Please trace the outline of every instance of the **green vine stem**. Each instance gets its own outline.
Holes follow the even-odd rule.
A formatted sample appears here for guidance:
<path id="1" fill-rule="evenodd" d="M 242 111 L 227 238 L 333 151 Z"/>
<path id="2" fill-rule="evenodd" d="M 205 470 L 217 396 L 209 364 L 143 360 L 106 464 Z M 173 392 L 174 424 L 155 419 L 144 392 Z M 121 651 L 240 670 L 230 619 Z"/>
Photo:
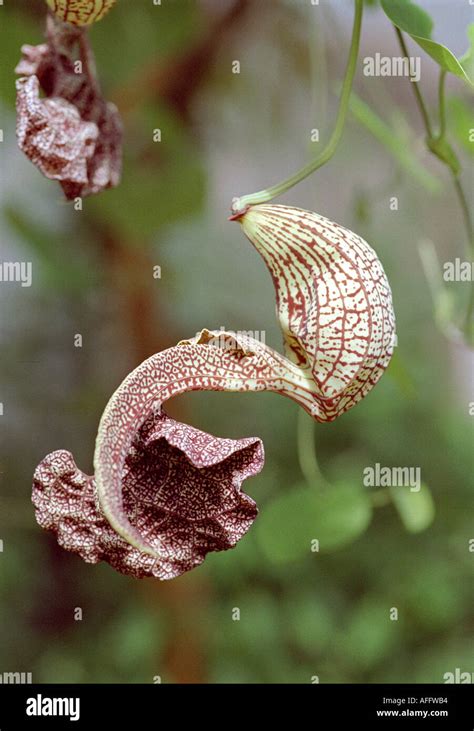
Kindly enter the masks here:
<path id="1" fill-rule="evenodd" d="M 458 162 L 458 165 L 450 166 L 453 177 L 453 182 L 461 208 L 468 237 L 469 247 L 470 258 L 474 258 L 474 235 L 472 221 L 466 195 L 459 178 L 460 166 Z M 436 143 L 442 143 L 447 144 L 446 139 L 447 124 L 446 121 L 445 87 L 447 73 L 443 68 L 440 72 L 438 92 L 439 116 L 439 133 L 436 139 Z"/>
<path id="2" fill-rule="evenodd" d="M 284 181 L 269 188 L 234 199 L 232 209 L 234 214 L 241 212 L 251 206 L 268 202 L 292 188 L 328 162 L 334 155 L 341 139 L 344 130 L 358 57 L 364 4 L 363 0 L 355 0 L 355 8 L 350 50 L 340 97 L 339 107 L 333 132 L 326 146 L 319 156 L 305 166 L 299 171 Z M 314 427 L 312 421 L 302 411 L 298 416 L 298 428 L 297 433 L 298 455 L 301 469 L 306 481 L 310 485 L 323 486 L 327 483 L 321 472 L 317 459 L 314 440 Z"/>
<path id="3" fill-rule="evenodd" d="M 418 81 L 411 77 L 412 85 L 427 135 L 426 142 L 428 149 L 444 164 L 450 169 L 454 187 L 460 206 L 467 236 L 467 249 L 469 257 L 474 260 L 474 234 L 472 221 L 466 195 L 460 179 L 461 166 L 453 149 L 446 137 L 447 126 L 446 121 L 445 87 L 446 79 L 446 71 L 442 69 L 440 73 L 438 88 L 438 104 L 439 126 L 438 135 L 434 133 Z M 471 283 L 470 294 L 466 314 L 464 320 L 463 331 L 469 343 L 472 338 L 472 321 L 474 310 L 474 287 Z M 402 33 L 398 27 L 394 26 L 395 31 L 402 51 L 405 57 L 409 57 L 407 47 Z"/>
<path id="4" fill-rule="evenodd" d="M 439 78 L 438 93 L 439 115 L 439 137 L 444 138 L 446 134 L 446 116 L 445 93 L 445 85 L 447 72 L 441 68 Z"/>
<path id="5" fill-rule="evenodd" d="M 415 95 L 428 137 L 433 139 L 433 133 L 429 116 L 421 91 L 419 84 L 412 75 L 409 79 L 413 85 L 413 90 Z M 402 33 L 398 27 L 394 26 L 395 31 L 403 54 L 405 58 L 409 58 L 408 50 Z"/>
<path id="6" fill-rule="evenodd" d="M 297 437 L 297 442 L 298 458 L 301 470 L 305 479 L 309 486 L 319 488 L 328 484 L 321 471 L 316 454 L 314 438 L 314 425 L 313 421 L 306 412 L 300 409 L 298 412 Z"/>
<path id="7" fill-rule="evenodd" d="M 233 214 L 244 210 L 250 206 L 265 203 L 284 193 L 306 178 L 329 161 L 335 152 L 342 136 L 346 120 L 352 86 L 357 64 L 360 41 L 363 11 L 363 0 L 355 0 L 355 9 L 351 43 L 348 61 L 341 93 L 339 108 L 334 129 L 326 146 L 320 155 L 292 176 L 280 183 L 263 190 L 234 199 L 233 204 Z"/>
<path id="8" fill-rule="evenodd" d="M 474 256 L 474 244 L 472 223 L 466 196 L 459 177 L 461 169 L 456 155 L 446 138 L 445 82 L 447 74 L 441 70 L 438 90 L 439 100 L 439 132 L 435 136 L 418 81 L 411 77 L 412 85 L 423 121 L 427 136 L 426 143 L 429 150 L 449 168 L 452 174 L 454 187 L 461 207 L 468 239 L 470 256 Z M 409 57 L 408 50 L 402 32 L 394 26 L 395 31 L 402 51 L 405 57 Z"/>
<path id="9" fill-rule="evenodd" d="M 454 185 L 464 217 L 465 224 L 469 239 L 469 251 L 471 258 L 474 258 L 474 238 L 472 222 L 465 192 L 460 181 L 459 177 L 455 175 L 453 181 Z"/>

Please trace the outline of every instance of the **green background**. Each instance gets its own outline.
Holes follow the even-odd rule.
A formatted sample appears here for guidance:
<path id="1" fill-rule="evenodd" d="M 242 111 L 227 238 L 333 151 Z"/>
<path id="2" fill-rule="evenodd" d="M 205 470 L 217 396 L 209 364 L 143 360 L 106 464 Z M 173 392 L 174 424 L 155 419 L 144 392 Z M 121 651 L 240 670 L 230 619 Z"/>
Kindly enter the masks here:
<path id="1" fill-rule="evenodd" d="M 1 144 L 0 234 L 2 260 L 33 261 L 33 287 L 0 284 L 0 402 L 0 539 L 0 672 L 32 672 L 36 682 L 164 682 L 246 683 L 345 682 L 443 682 L 444 672 L 472 671 L 473 528 L 472 351 L 439 332 L 418 252 L 419 241 L 432 239 L 442 262 L 465 256 L 461 214 L 447 172 L 423 147 L 423 132 L 409 79 L 363 77 L 362 58 L 375 53 L 398 55 L 395 34 L 376 2 L 366 12 L 355 92 L 388 127 L 385 146 L 370 133 L 364 113 L 350 117 L 339 150 L 331 163 L 278 201 L 312 209 L 358 232 L 377 250 L 391 283 L 398 326 L 398 349 L 387 374 L 364 401 L 334 424 L 314 426 L 314 441 L 326 483 L 305 484 L 298 460 L 296 404 L 273 395 L 189 394 L 170 403 L 170 415 L 221 437 L 261 436 L 266 448 L 266 468 L 243 486 L 261 508 L 255 525 L 234 550 L 209 556 L 201 567 L 171 582 L 128 579 L 103 564 L 91 566 L 59 548 L 54 538 L 37 527 L 30 499 L 33 470 L 46 454 L 61 447 L 72 451 L 79 467 L 90 474 L 97 423 L 108 398 L 128 372 L 144 358 L 204 328 L 264 331 L 266 343 L 281 350 L 271 280 L 260 258 L 227 216 L 231 198 L 279 181 L 321 150 L 331 131 L 349 43 L 353 4 L 342 0 L 313 7 L 305 0 L 163 1 L 161 8 L 144 1 L 123 0 L 90 32 L 105 93 L 121 108 L 125 126 L 123 181 L 118 189 L 84 201 L 83 211 L 73 211 L 56 184 L 43 178 L 15 146 L 14 70 L 23 43 L 41 43 L 45 5 L 40 1 L 7 3 L 0 10 L 0 109 L 4 140 Z M 447 86 L 451 137 L 463 165 L 465 186 L 472 199 L 472 146 L 466 134 L 472 121 L 467 84 L 452 76 Z M 375 464 L 420 467 L 425 489 L 393 501 L 386 490 L 372 491 L 362 485 L 363 469 Z M 420 3 L 433 14 L 439 39 L 459 56 L 465 51 L 469 7 L 462 0 Z M 413 44 L 422 59 L 422 87 L 431 105 L 436 103 L 437 66 Z M 314 538 L 325 532 L 335 545 L 327 552 L 310 551 L 307 500 L 315 506 Z M 469 284 L 457 283 L 448 289 L 454 311 L 463 308 Z M 320 143 L 310 142 L 313 128 L 320 130 Z M 76 333 L 83 335 L 83 348 L 73 347 Z M 155 128 L 161 128 L 162 142 L 152 142 Z M 234 60 L 240 60 L 240 74 L 231 73 Z M 389 208 L 392 196 L 398 197 L 398 211 Z M 82 608 L 82 621 L 74 621 L 75 608 Z M 161 280 L 152 278 L 156 266 L 161 266 Z M 393 608 L 398 608 L 398 621 L 389 620 Z"/>

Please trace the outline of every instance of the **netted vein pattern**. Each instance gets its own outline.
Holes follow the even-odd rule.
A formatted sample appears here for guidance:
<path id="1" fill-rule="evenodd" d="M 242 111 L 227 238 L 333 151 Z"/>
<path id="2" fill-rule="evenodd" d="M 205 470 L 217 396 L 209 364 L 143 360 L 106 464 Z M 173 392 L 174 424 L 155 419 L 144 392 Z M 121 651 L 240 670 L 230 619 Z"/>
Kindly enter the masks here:
<path id="1" fill-rule="evenodd" d="M 328 420 L 348 410 L 367 394 L 379 379 L 391 359 L 395 342 L 395 323 L 390 286 L 380 261 L 371 247 L 360 236 L 320 215 L 300 209 L 277 205 L 260 205 L 250 209 L 241 219 L 243 230 L 264 259 L 272 276 L 276 292 L 278 318 L 284 337 L 286 353 L 295 363 L 311 372 L 319 399 L 319 405 Z"/>
<path id="2" fill-rule="evenodd" d="M 76 25 L 89 25 L 101 19 L 115 3 L 115 0 L 47 0 L 48 4 L 57 17 L 66 22 Z"/>
<path id="3" fill-rule="evenodd" d="M 251 438 L 238 440 L 220 439 L 175 421 L 162 412 L 152 414 L 135 435 L 132 446 L 125 462 L 122 478 L 122 508 L 132 524 L 154 550 L 155 556 L 144 553 L 123 539 L 112 527 L 104 515 L 98 497 L 94 477 L 88 476 L 78 469 L 71 454 L 65 450 L 56 451 L 45 458 L 35 471 L 33 493 L 37 521 L 44 528 L 56 533 L 59 544 L 67 550 L 77 553 L 90 564 L 106 559 L 117 571 L 137 577 L 154 576 L 161 579 L 173 578 L 201 563 L 208 552 L 225 550 L 234 546 L 247 531 L 258 513 L 255 502 L 241 491 L 241 484 L 247 477 L 257 474 L 263 466 L 263 447 L 260 440 Z"/>

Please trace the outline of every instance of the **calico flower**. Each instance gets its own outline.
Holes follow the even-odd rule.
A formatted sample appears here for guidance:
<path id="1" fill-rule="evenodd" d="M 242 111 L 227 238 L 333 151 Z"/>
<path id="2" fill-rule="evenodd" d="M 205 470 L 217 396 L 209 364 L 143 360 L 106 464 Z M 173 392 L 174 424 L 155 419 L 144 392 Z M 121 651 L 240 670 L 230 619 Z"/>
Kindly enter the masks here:
<path id="1" fill-rule="evenodd" d="M 361 401 L 375 385 L 390 361 L 395 341 L 395 325 L 390 288 L 378 257 L 365 241 L 352 232 L 314 213 L 284 206 L 263 205 L 233 214 L 268 266 L 276 289 L 278 317 L 284 340 L 285 356 L 246 334 L 203 330 L 199 334 L 151 357 L 129 374 L 112 396 L 100 421 L 94 458 L 94 476 L 88 477 L 77 469 L 69 452 L 56 452 L 44 459 L 35 473 L 33 496 L 39 524 L 57 533 L 60 544 L 91 562 L 105 560 L 123 573 L 171 578 L 201 563 L 207 552 L 231 548 L 246 533 L 257 513 L 255 503 L 240 491 L 243 479 L 259 472 L 263 463 L 263 448 L 257 439 L 229 440 L 215 438 L 169 419 L 162 411 L 162 405 L 174 396 L 190 391 L 273 392 L 293 399 L 319 422 L 331 422 Z"/>

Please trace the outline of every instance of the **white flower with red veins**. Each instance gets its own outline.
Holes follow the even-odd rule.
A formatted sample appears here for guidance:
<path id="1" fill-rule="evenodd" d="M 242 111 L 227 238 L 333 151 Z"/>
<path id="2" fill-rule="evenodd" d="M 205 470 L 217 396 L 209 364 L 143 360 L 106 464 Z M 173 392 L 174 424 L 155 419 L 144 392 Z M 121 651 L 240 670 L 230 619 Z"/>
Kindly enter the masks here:
<path id="1" fill-rule="evenodd" d="M 101 419 L 96 444 L 93 478 L 82 474 L 67 451 L 57 451 L 45 458 L 35 471 L 33 496 L 38 524 L 56 533 L 60 544 L 90 562 L 107 561 L 117 570 L 132 575 L 171 578 L 200 564 L 208 552 L 232 548 L 249 529 L 257 513 L 255 502 L 241 491 L 242 480 L 259 472 L 263 465 L 263 448 L 259 439 L 221 440 L 170 419 L 161 408 L 170 397 L 189 391 L 272 391 L 293 399 L 319 422 L 330 422 L 354 406 L 374 387 L 391 359 L 395 340 L 395 322 L 390 288 L 381 263 L 372 248 L 358 235 L 314 213 L 282 205 L 258 205 L 239 212 L 237 205 L 233 216 L 265 261 L 275 284 L 278 320 L 284 336 L 285 356 L 253 339 L 219 331 L 205 331 L 151 357 L 131 372 L 112 396 Z"/>

